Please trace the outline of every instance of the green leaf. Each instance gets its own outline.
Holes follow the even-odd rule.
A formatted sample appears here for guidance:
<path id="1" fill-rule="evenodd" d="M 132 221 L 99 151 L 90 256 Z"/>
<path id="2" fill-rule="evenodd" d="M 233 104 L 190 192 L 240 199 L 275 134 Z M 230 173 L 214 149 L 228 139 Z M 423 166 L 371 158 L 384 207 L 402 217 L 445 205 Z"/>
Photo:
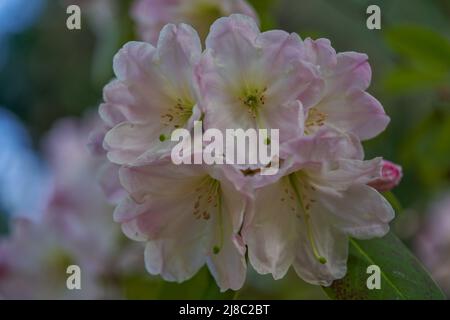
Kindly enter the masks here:
<path id="1" fill-rule="evenodd" d="M 395 51 L 411 60 L 411 62 L 415 63 L 426 69 L 431 67 L 438 71 L 446 70 L 447 72 L 450 68 L 450 40 L 442 35 L 430 29 L 418 26 L 410 25 L 403 25 L 388 29 L 386 33 L 386 37 L 389 44 Z"/>
<path id="2" fill-rule="evenodd" d="M 450 39 L 430 29 L 418 26 L 410 25 L 403 25 L 388 29 L 386 33 L 386 39 L 391 48 L 399 54 L 403 59 L 405 63 L 400 64 L 388 74 L 384 82 L 386 89 L 392 92 L 414 91 L 420 89 L 427 89 L 444 85 L 448 82 L 450 74 Z"/>
<path id="3" fill-rule="evenodd" d="M 429 70 L 425 71 L 420 71 L 412 69 L 402 68 L 396 68 L 388 73 L 384 81 L 385 88 L 391 92 L 398 93 L 402 93 L 408 91 L 427 90 L 425 89 L 433 88 L 440 85 L 444 85 L 447 81 L 448 75 L 440 71 L 434 72 Z"/>
<path id="4" fill-rule="evenodd" d="M 435 299 L 440 300 L 445 299 L 445 296 L 429 275 L 418 261 L 400 240 L 391 232 L 383 238 L 363 241 L 351 239 L 350 243 L 347 275 L 341 280 L 334 281 L 332 285 L 324 289 L 330 298 L 339 300 L 348 299 L 375 300 L 387 299 L 394 300 L 412 300 L 425 299 L 430 300 Z M 367 274 L 367 268 L 371 265 L 377 265 L 381 271 L 381 288 L 369 290 L 366 285 L 368 277 L 372 274 Z"/>
<path id="5" fill-rule="evenodd" d="M 266 31 L 275 28 L 276 24 L 273 13 L 276 6 L 279 0 L 249 0 L 249 2 L 253 7 L 257 13 L 259 17 L 262 31 Z"/>
<path id="6" fill-rule="evenodd" d="M 408 133 L 408 137 L 400 148 L 401 162 L 406 170 L 412 171 L 417 179 L 427 187 L 427 191 L 432 191 L 432 189 L 445 185 L 448 180 L 450 164 L 450 128 L 450 104 L 435 109 L 427 115 L 424 115 L 422 120 Z"/>
<path id="7" fill-rule="evenodd" d="M 403 212 L 404 211 L 402 206 L 400 202 L 393 192 L 391 191 L 387 191 L 382 193 L 385 199 L 390 203 L 397 215 L 401 215 Z"/>

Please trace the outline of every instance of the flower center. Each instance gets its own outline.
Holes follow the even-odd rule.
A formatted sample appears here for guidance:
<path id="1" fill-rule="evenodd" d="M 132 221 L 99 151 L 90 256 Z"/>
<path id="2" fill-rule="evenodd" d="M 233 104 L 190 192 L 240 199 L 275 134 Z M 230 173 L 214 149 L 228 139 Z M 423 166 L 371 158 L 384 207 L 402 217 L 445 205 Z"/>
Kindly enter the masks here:
<path id="1" fill-rule="evenodd" d="M 305 124 L 305 133 L 307 134 L 311 134 L 314 128 L 323 126 L 328 116 L 326 113 L 322 112 L 316 108 L 314 107 L 310 109 L 309 109 L 307 117 Z"/>
<path id="2" fill-rule="evenodd" d="M 175 104 L 168 109 L 167 112 L 161 115 L 161 121 L 164 126 L 169 127 L 176 129 L 184 126 L 193 114 L 193 108 L 195 104 L 189 99 L 184 99 L 178 98 L 175 102 Z M 161 136 L 160 139 L 161 141 Z"/>
<path id="3" fill-rule="evenodd" d="M 261 90 L 262 89 L 254 89 L 246 90 L 242 96 L 239 99 L 247 109 L 248 113 L 254 118 L 256 118 L 258 114 L 259 109 L 265 104 L 266 99 L 265 95 L 267 90 L 267 87 L 266 87 Z"/>

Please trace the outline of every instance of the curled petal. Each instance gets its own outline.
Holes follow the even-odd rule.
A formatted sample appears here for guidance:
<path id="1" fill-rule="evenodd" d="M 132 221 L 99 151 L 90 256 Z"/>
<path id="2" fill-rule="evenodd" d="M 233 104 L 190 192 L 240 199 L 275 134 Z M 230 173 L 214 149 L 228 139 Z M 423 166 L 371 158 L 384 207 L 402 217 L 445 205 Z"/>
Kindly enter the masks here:
<path id="1" fill-rule="evenodd" d="M 365 54 L 354 52 L 337 53 L 337 64 L 333 74 L 333 82 L 330 87 L 337 91 L 338 90 L 349 88 L 353 88 L 362 90 L 366 90 L 370 84 L 372 75 L 371 68 L 368 62 L 368 56 Z"/>
<path id="2" fill-rule="evenodd" d="M 336 52 L 328 39 L 321 39 L 313 40 L 309 38 L 304 40 L 305 54 L 305 58 L 310 62 L 316 65 L 320 66 L 321 71 L 324 72 L 325 76 L 329 74 L 331 68 L 335 67 L 338 61 L 336 54 Z"/>

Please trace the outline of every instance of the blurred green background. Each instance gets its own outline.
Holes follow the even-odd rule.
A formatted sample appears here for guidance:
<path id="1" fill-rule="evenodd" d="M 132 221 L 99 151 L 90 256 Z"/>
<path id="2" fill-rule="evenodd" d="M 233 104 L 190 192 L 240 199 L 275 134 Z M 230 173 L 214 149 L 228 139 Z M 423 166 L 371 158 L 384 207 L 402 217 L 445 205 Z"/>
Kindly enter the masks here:
<path id="1" fill-rule="evenodd" d="M 393 192 L 402 206 L 393 225 L 395 231 L 407 244 L 411 244 L 421 225 L 428 207 L 438 196 L 450 190 L 450 0 L 338 0 L 251 0 L 261 17 L 263 29 L 279 28 L 298 33 L 303 37 L 329 38 L 337 51 L 356 51 L 368 53 L 373 72 L 373 80 L 369 92 L 379 99 L 391 118 L 391 124 L 383 134 L 365 144 L 367 158 L 382 156 L 403 166 L 404 176 L 402 183 Z M 31 27 L 11 35 L 0 43 L 3 58 L 0 68 L 0 105 L 17 115 L 31 134 L 34 149 L 40 153 L 40 140 L 56 120 L 68 116 L 81 116 L 85 111 L 97 107 L 102 98 L 102 88 L 112 77 L 112 57 L 125 42 L 137 38 L 129 13 L 130 1 L 118 1 L 111 20 L 101 28 L 83 12 L 83 28 L 79 31 L 68 31 L 65 24 L 67 16 L 65 9 L 68 4 L 63 1 L 48 1 L 43 3 L 42 13 Z M 208 273 L 204 270 L 192 280 L 182 285 L 168 284 L 148 276 L 141 276 L 124 280 L 126 295 L 133 298 L 210 298 L 230 297 L 234 294 L 219 295 Z M 279 281 L 252 273 L 244 289 L 239 292 L 239 298 L 264 299 L 281 299 L 326 298 L 321 289 L 304 283 L 293 273 Z M 382 30 L 368 30 L 366 26 L 366 8 L 371 4 L 380 5 L 382 15 Z M 4 214 L 0 229 L 6 232 L 6 220 Z"/>

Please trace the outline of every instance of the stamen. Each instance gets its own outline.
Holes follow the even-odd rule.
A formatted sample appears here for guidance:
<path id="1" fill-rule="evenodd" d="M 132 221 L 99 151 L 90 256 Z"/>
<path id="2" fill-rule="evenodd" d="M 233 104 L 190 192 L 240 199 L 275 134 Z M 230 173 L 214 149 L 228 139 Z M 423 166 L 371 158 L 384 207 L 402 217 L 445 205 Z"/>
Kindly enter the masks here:
<path id="1" fill-rule="evenodd" d="M 320 254 L 315 241 L 310 219 L 311 219 L 309 211 L 310 209 L 310 205 L 308 202 L 305 207 L 306 193 L 306 188 L 303 189 L 304 193 L 300 193 L 295 174 L 289 175 L 289 180 L 291 184 L 297 198 L 303 210 L 304 216 L 304 220 L 307 231 L 307 236 L 314 256 L 319 263 L 323 264 L 327 264 L 327 259 Z"/>
<path id="2" fill-rule="evenodd" d="M 178 98 L 174 106 L 170 107 L 165 114 L 161 115 L 161 121 L 163 125 L 171 127 L 178 128 L 182 127 L 188 120 L 192 115 L 192 111 L 194 104 L 188 99 L 183 100 L 183 99 Z"/>
<path id="3" fill-rule="evenodd" d="M 310 109 L 309 109 L 307 118 L 305 124 L 305 132 L 306 134 L 310 134 L 312 130 L 311 129 L 315 127 L 320 127 L 324 125 L 326 120 L 329 116 L 327 114 L 318 110 L 318 109 L 314 107 Z"/>
<path id="4" fill-rule="evenodd" d="M 247 110 L 250 115 L 254 118 L 256 119 L 257 118 L 258 110 L 262 105 L 265 105 L 265 94 L 267 90 L 267 86 L 261 90 L 257 89 L 250 90 L 246 90 L 243 95 L 244 96 L 239 98 L 239 100 L 248 108 Z"/>
<path id="5" fill-rule="evenodd" d="M 209 177 L 205 177 L 195 189 L 195 191 L 198 195 L 194 203 L 193 210 L 193 214 L 196 220 L 201 220 L 199 219 L 208 220 L 211 218 L 211 213 L 217 211 L 218 216 L 216 221 L 218 230 L 219 239 L 219 243 L 213 247 L 213 254 L 219 254 L 223 246 L 224 238 L 224 229 L 222 209 L 222 201 L 220 191 L 220 182 L 208 176 Z"/>
<path id="6" fill-rule="evenodd" d="M 215 255 L 219 254 L 223 246 L 224 238 L 224 232 L 222 208 L 222 201 L 221 196 L 219 193 L 217 202 L 218 208 L 218 218 L 219 238 L 219 244 L 215 246 L 214 245 L 213 252 Z M 220 185 L 217 181 L 217 187 L 219 190 Z"/>

